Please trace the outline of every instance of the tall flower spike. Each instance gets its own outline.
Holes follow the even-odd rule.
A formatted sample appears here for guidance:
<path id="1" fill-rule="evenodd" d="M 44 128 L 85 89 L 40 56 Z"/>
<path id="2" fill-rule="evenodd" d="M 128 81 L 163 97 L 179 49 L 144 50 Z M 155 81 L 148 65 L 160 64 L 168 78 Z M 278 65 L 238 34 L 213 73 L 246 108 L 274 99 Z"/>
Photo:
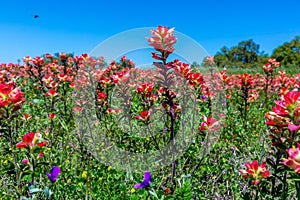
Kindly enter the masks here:
<path id="1" fill-rule="evenodd" d="M 147 38 L 148 41 L 150 46 L 155 47 L 153 48 L 161 53 L 162 54 L 152 53 L 153 55 L 152 57 L 158 60 L 164 60 L 175 50 L 174 47 L 173 47 L 177 40 L 177 38 L 173 35 L 174 33 L 174 28 L 170 28 L 163 26 L 157 26 L 159 27 L 155 30 L 151 30 L 151 34 L 152 36 L 151 38 Z"/>

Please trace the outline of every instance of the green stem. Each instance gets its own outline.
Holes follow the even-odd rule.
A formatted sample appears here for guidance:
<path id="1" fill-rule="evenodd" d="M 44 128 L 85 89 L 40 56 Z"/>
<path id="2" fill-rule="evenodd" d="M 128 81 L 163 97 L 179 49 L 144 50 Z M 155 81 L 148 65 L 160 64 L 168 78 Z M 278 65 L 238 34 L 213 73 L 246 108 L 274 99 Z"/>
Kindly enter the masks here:
<path id="1" fill-rule="evenodd" d="M 8 107 L 6 110 L 6 116 L 7 114 L 6 118 L 8 119 L 8 121 L 7 125 L 9 138 L 10 146 L 11 150 L 12 148 L 12 154 L 14 162 L 15 167 L 15 171 L 17 182 L 17 187 L 20 193 L 20 196 L 22 191 L 21 191 L 19 175 L 18 168 L 17 158 L 15 152 L 13 151 L 14 145 L 13 135 L 10 122 L 10 117 Z"/>
<path id="2" fill-rule="evenodd" d="M 300 182 L 299 181 L 295 181 L 295 185 L 297 194 L 297 199 L 300 200 Z"/>

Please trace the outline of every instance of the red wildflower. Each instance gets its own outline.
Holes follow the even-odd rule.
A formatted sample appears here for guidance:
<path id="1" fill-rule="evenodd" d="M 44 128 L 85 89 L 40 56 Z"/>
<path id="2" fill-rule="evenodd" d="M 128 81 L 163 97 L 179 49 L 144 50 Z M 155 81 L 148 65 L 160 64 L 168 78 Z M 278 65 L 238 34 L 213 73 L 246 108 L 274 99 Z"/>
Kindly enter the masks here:
<path id="1" fill-rule="evenodd" d="M 136 120 L 137 119 L 145 121 L 150 119 L 152 113 L 150 109 L 149 111 L 142 111 L 139 116 L 136 116 Z"/>
<path id="2" fill-rule="evenodd" d="M 155 30 L 151 30 L 151 33 L 152 37 L 147 39 L 149 43 L 150 46 L 154 47 L 157 51 L 161 52 L 161 56 L 157 54 L 153 57 L 157 59 L 163 58 L 161 59 L 166 59 L 170 53 L 171 54 L 175 49 L 173 47 L 177 40 L 175 36 L 173 35 L 174 31 L 174 28 L 168 28 L 164 26 L 157 26 L 159 27 Z"/>
<path id="3" fill-rule="evenodd" d="M 107 94 L 106 93 L 102 91 L 103 92 L 99 92 L 98 95 L 98 99 L 101 101 L 106 99 L 107 98 Z"/>
<path id="4" fill-rule="evenodd" d="M 25 100 L 23 97 L 24 92 L 21 92 L 19 88 L 15 87 L 15 84 L 13 83 L 0 83 L 0 108 L 2 107 L 6 107 L 10 104 L 13 104 L 14 106 L 13 110 L 16 111 Z"/>
<path id="5" fill-rule="evenodd" d="M 240 86 L 245 87 L 250 87 L 254 83 L 251 75 L 249 74 L 243 74 L 239 76 L 240 80 Z"/>
<path id="6" fill-rule="evenodd" d="M 255 159 L 252 163 L 246 162 L 245 165 L 247 169 L 245 170 L 241 169 L 240 171 L 243 177 L 246 178 L 251 178 L 252 180 L 252 184 L 257 185 L 260 183 L 260 179 L 269 177 L 270 175 L 270 171 L 267 170 L 267 167 L 265 162 L 263 162 L 259 165 L 257 161 Z"/>
<path id="7" fill-rule="evenodd" d="M 300 143 L 298 143 L 297 146 L 297 148 L 293 147 L 286 150 L 289 156 L 288 159 L 283 159 L 283 161 L 282 163 L 291 169 L 298 173 L 300 173 Z"/>
<path id="8" fill-rule="evenodd" d="M 265 64 L 263 67 L 264 72 L 267 73 L 271 72 L 272 70 L 272 65 L 268 63 L 269 64 Z"/>
<path id="9" fill-rule="evenodd" d="M 268 61 L 272 66 L 276 68 L 280 66 L 280 64 L 275 58 L 272 58 L 268 59 Z"/>
<path id="10" fill-rule="evenodd" d="M 55 90 L 51 89 L 44 95 L 48 97 L 48 96 L 53 97 L 57 96 L 58 94 Z"/>
<path id="11" fill-rule="evenodd" d="M 37 133 L 32 132 L 25 134 L 22 138 L 22 142 L 17 143 L 16 146 L 18 148 L 34 147 L 35 144 L 37 144 L 37 146 L 42 147 L 48 144 L 48 142 L 43 140 L 40 133 Z"/>
<path id="12" fill-rule="evenodd" d="M 67 57 L 66 53 L 62 52 L 62 54 L 61 52 L 59 56 L 61 60 L 66 60 L 67 58 Z"/>
<path id="13" fill-rule="evenodd" d="M 20 118 L 23 120 L 31 119 L 33 117 L 31 116 L 30 115 L 26 113 L 26 115 L 25 113 L 23 117 Z"/>
<path id="14" fill-rule="evenodd" d="M 55 113 L 52 113 L 48 114 L 48 119 L 51 120 L 55 118 L 56 118 L 56 117 Z"/>
<path id="15" fill-rule="evenodd" d="M 199 128 L 200 131 L 207 131 L 205 130 L 211 131 L 218 130 L 222 127 L 220 127 L 221 123 L 222 122 L 218 121 L 215 119 L 211 117 L 207 117 L 203 116 L 202 118 L 203 122 L 202 122 L 200 127 Z"/>

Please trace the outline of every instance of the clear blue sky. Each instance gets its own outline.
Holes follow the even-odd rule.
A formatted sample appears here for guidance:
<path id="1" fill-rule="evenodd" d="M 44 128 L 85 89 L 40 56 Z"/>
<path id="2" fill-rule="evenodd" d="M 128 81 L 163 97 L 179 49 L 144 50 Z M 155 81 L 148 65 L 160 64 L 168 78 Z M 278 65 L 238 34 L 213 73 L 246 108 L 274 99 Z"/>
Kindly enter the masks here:
<path id="1" fill-rule="evenodd" d="M 261 46 L 260 50 L 270 54 L 275 47 L 293 39 L 296 35 L 300 35 L 300 21 L 299 12 L 300 0 L 272 1 L 255 0 L 249 1 L 218 1 L 184 0 L 170 1 L 166 0 L 158 1 L 116 1 L 86 0 L 80 1 L 72 0 L 18 0 L 10 1 L 1 1 L 0 12 L 0 63 L 17 62 L 17 59 L 27 55 L 36 56 L 46 53 L 67 52 L 75 52 L 75 54 L 88 53 L 102 41 L 113 35 L 133 28 L 150 27 L 161 25 L 176 27 L 176 30 L 193 38 L 207 50 L 209 54 L 213 55 L 224 45 L 230 47 L 237 44 L 240 40 L 252 39 Z M 35 14 L 40 18 L 34 19 Z"/>

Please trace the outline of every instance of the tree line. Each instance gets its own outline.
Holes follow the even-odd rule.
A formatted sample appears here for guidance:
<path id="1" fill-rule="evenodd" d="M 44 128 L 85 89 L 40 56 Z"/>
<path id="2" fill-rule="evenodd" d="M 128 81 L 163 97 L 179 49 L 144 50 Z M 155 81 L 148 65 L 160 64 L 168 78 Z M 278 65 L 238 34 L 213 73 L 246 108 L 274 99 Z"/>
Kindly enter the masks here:
<path id="1" fill-rule="evenodd" d="M 261 45 L 257 44 L 251 39 L 244 41 L 239 42 L 237 46 L 232 46 L 234 47 L 229 48 L 225 46 L 218 51 L 214 57 L 215 64 L 219 67 L 223 68 L 238 67 L 252 67 L 261 65 L 265 64 L 270 57 L 274 58 L 282 64 L 280 65 L 287 67 L 291 67 L 300 66 L 300 36 L 296 36 L 293 40 L 289 42 L 285 42 L 283 45 L 279 46 L 275 49 L 271 55 L 266 54 L 259 50 L 260 46 Z"/>

